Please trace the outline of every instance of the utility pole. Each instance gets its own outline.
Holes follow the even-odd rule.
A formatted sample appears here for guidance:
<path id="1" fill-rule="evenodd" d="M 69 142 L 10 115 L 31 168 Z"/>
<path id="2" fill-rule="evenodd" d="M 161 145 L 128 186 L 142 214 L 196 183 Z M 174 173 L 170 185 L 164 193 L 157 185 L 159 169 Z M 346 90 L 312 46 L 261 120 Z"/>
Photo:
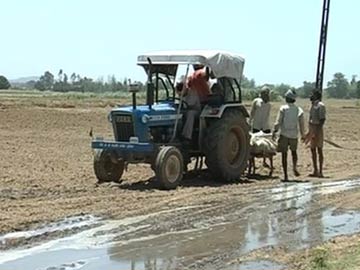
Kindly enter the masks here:
<path id="1" fill-rule="evenodd" d="M 319 51 L 318 54 L 317 70 L 316 77 L 316 89 L 322 93 L 323 89 L 323 79 L 324 75 L 325 57 L 326 49 L 327 33 L 329 16 L 330 0 L 324 0 L 323 4 L 322 17 L 320 33 Z"/>

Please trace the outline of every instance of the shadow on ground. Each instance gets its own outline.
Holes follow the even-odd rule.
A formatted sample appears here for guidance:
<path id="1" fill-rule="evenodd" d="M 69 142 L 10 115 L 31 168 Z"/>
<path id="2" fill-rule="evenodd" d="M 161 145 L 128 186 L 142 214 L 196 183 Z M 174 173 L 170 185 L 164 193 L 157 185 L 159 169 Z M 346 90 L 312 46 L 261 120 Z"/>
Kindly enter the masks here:
<path id="1" fill-rule="evenodd" d="M 228 185 L 244 184 L 248 184 L 253 183 L 257 181 L 278 179 L 278 177 L 271 177 L 263 175 L 259 175 L 257 174 L 250 177 L 244 177 L 236 181 L 229 182 L 223 181 L 218 181 L 211 176 L 208 170 L 203 170 L 199 172 L 190 172 L 185 175 L 183 179 L 179 185 L 179 187 L 183 188 L 198 187 L 218 187 Z M 152 190 L 158 189 L 159 190 L 163 189 L 160 183 L 156 181 L 156 177 L 152 177 L 144 181 L 140 181 L 133 183 L 122 183 L 119 187 L 120 189 L 131 190 L 143 191 Z"/>
<path id="2" fill-rule="evenodd" d="M 250 174 L 252 175 L 247 175 L 246 178 L 247 179 L 250 181 L 254 181 L 255 180 L 259 181 L 264 180 L 275 180 L 280 178 L 277 176 L 273 176 L 257 174 Z"/>

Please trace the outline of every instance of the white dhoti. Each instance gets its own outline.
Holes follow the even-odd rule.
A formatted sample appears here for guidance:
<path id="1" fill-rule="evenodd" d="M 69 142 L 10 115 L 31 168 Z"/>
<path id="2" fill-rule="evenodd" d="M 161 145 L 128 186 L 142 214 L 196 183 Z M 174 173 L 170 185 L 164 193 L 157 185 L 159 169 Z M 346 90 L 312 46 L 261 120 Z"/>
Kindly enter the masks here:
<path id="1" fill-rule="evenodd" d="M 190 90 L 186 96 L 185 95 L 184 100 L 188 106 L 186 114 L 186 119 L 182 132 L 182 136 L 187 139 L 191 140 L 195 119 L 199 116 L 201 109 L 200 101 L 199 97 L 195 91 L 194 90 Z"/>

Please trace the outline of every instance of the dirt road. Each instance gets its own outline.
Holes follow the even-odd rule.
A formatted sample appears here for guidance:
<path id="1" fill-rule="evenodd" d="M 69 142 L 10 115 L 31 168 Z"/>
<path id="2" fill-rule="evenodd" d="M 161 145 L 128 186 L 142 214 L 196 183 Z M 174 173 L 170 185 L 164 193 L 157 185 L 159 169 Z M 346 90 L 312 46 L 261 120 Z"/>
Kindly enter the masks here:
<path id="1" fill-rule="evenodd" d="M 282 222 L 291 219 L 292 208 L 296 212 L 299 206 L 285 206 L 285 212 L 281 209 L 281 202 L 266 196 L 275 192 L 277 188 L 285 188 L 277 178 L 258 180 L 244 178 L 241 182 L 224 185 L 210 181 L 205 173 L 196 178 L 185 179 L 178 189 L 171 191 L 159 190 L 149 167 L 145 165 L 129 166 L 129 170 L 124 175 L 124 181 L 121 185 L 109 184 L 97 185 L 93 172 L 89 132 L 91 126 L 95 133 L 111 137 L 112 135 L 106 116 L 111 107 L 98 107 L 105 104 L 98 101 L 49 103 L 38 100 L 0 99 L 0 139 L 2 137 L 0 161 L 0 231 L 3 236 L 8 232 L 33 230 L 51 222 L 58 222 L 67 217 L 79 217 L 83 220 L 90 220 L 90 224 L 85 224 L 83 228 L 75 227 L 31 237 L 10 238 L 2 243 L 1 249 L 29 247 L 92 228 L 99 228 L 99 218 L 104 226 L 111 221 L 123 222 L 124 218 L 135 217 L 148 217 L 145 222 L 136 220 L 130 225 L 122 225 L 124 231 L 131 231 L 135 222 L 135 233 L 119 234 L 117 228 L 111 241 L 125 241 L 130 251 L 137 248 L 126 242 L 130 239 L 144 238 L 157 233 L 161 235 L 174 230 L 182 232 L 189 230 L 188 237 L 185 237 L 183 249 L 185 253 L 191 242 L 199 251 L 199 258 L 210 258 L 211 265 L 218 266 L 215 262 L 230 262 L 242 254 L 234 252 L 248 233 L 247 227 L 259 226 L 257 222 L 269 224 L 269 220 L 260 221 L 267 215 L 282 220 L 274 225 L 278 235 Z M 313 190 L 324 181 L 329 182 L 339 179 L 350 179 L 360 174 L 360 144 L 358 140 L 360 131 L 360 121 L 354 121 L 360 110 L 350 102 L 338 102 L 328 101 L 328 120 L 326 124 L 326 137 L 344 148 L 338 148 L 329 144 L 325 145 L 326 164 L 325 169 L 326 179 L 311 179 L 311 182 L 294 185 Z M 334 209 L 355 211 L 354 223 L 357 224 L 356 210 L 360 196 L 359 190 L 354 183 L 350 191 L 336 192 L 329 195 L 319 193 L 304 204 L 308 205 L 316 203 L 315 212 L 331 216 Z M 306 176 L 311 170 L 309 150 L 303 147 L 300 151 L 300 181 L 308 180 Z M 216 241 L 207 245 L 209 254 L 202 250 L 201 237 L 218 239 L 216 237 L 233 240 L 219 250 Z M 175 245 L 164 238 L 150 243 L 171 253 Z M 184 260 L 177 263 L 191 267 L 193 261 L 208 263 L 194 257 L 187 262 L 189 256 L 183 253 Z M 289 238 L 291 233 L 276 236 L 282 239 L 280 244 L 289 247 L 294 244 Z M 279 157 L 276 157 L 274 176 L 281 176 Z M 256 234 L 259 239 L 267 236 L 264 228 L 258 228 Z M 197 229 L 201 230 L 199 245 L 191 241 L 197 237 Z M 308 209 L 301 215 L 309 218 L 313 212 Z M 235 236 L 233 227 L 241 227 L 242 232 Z M 256 203 L 260 200 L 271 201 L 270 206 Z M 172 241 L 181 242 L 182 237 L 175 235 Z M 307 244 L 318 244 L 322 239 L 315 239 Z M 226 258 L 213 258 L 213 253 L 220 254 Z M 280 104 L 276 103 L 272 117 Z M 272 239 L 263 242 L 270 246 Z M 206 234 L 210 227 L 214 234 Z M 119 258 L 128 258 L 120 252 Z M 264 211 L 256 212 L 263 207 Z M 141 250 L 137 253 L 148 252 Z M 117 248 L 113 246 L 105 249 Z M 265 174 L 266 170 L 260 172 Z"/>

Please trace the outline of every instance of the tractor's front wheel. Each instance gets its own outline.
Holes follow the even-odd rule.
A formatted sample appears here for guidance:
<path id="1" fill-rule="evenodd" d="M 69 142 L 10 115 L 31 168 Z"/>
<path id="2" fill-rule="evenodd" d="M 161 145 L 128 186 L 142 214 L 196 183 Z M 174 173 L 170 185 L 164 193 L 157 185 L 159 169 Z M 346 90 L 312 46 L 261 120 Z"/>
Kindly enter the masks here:
<path id="1" fill-rule="evenodd" d="M 155 172 L 157 180 L 158 180 L 163 188 L 168 189 L 173 189 L 177 187 L 183 177 L 184 166 L 182 153 L 175 147 L 171 146 L 168 146 L 161 148 L 156 158 L 155 163 Z"/>
<path id="2" fill-rule="evenodd" d="M 225 112 L 221 119 L 215 121 L 208 127 L 205 139 L 204 150 L 206 158 L 206 164 L 211 173 L 215 178 L 220 180 L 231 181 L 239 179 L 247 166 L 249 155 L 249 127 L 243 115 L 240 111 L 234 110 L 232 111 Z"/>
<path id="3" fill-rule="evenodd" d="M 116 163 L 112 157 L 113 153 L 110 151 L 105 149 L 103 150 L 94 150 L 96 151 L 94 157 L 94 171 L 96 176 L 98 180 L 98 182 L 116 182 L 121 183 L 121 177 L 123 173 L 124 169 L 124 161 L 120 160 L 116 160 Z"/>

